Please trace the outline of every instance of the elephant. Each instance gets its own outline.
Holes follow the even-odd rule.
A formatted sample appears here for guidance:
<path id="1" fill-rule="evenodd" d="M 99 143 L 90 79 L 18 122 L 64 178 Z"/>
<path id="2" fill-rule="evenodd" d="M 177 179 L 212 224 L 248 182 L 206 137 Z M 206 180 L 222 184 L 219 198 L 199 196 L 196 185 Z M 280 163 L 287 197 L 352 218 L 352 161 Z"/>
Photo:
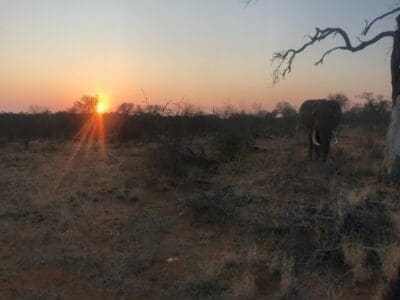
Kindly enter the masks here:
<path id="1" fill-rule="evenodd" d="M 314 152 L 314 159 L 319 160 L 320 156 L 320 152 L 322 152 L 322 161 L 326 161 L 329 152 L 331 139 L 334 138 L 336 145 L 337 143 L 337 139 L 334 133 L 334 129 L 338 126 L 342 117 L 342 112 L 340 104 L 334 100 L 317 99 L 319 100 L 308 100 L 304 101 L 299 110 L 299 123 L 303 125 L 308 130 L 309 150 L 308 156 L 311 161 L 313 157 Z"/>

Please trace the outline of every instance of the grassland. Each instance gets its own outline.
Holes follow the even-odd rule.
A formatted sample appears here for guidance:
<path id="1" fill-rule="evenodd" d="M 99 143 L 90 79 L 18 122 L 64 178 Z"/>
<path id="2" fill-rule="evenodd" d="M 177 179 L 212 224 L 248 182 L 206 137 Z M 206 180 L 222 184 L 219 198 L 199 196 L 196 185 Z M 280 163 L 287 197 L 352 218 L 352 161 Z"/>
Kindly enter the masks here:
<path id="1" fill-rule="evenodd" d="M 312 299 L 375 299 L 381 295 L 391 275 L 400 262 L 399 226 L 400 194 L 398 189 L 379 181 L 379 171 L 382 160 L 384 134 L 345 129 L 340 136 L 340 145 L 333 146 L 328 163 L 306 161 L 307 146 L 305 137 L 299 133 L 292 137 L 260 138 L 233 159 L 223 160 L 216 152 L 213 141 L 204 138 L 194 141 L 193 147 L 204 155 L 185 160 L 177 151 L 167 151 L 156 143 L 128 143 L 121 146 L 107 144 L 105 155 L 97 145 L 90 147 L 83 145 L 77 152 L 78 142 L 32 141 L 29 151 L 21 150 L 18 145 L 10 143 L 0 148 L 0 298 L 39 299 Z"/>

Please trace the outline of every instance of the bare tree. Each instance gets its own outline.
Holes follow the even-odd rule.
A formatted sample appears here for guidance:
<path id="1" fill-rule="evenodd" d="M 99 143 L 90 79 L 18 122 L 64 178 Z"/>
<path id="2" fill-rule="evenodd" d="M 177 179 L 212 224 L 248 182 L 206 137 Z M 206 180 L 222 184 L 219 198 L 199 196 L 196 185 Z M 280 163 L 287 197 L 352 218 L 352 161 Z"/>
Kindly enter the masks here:
<path id="1" fill-rule="evenodd" d="M 134 110 L 135 105 L 133 103 L 127 102 L 123 102 L 125 103 L 120 104 L 117 108 L 116 112 L 122 115 L 123 115 L 127 116 L 131 114 Z"/>
<path id="2" fill-rule="evenodd" d="M 400 182 L 400 129 L 400 97 L 400 14 L 396 19 L 396 28 L 393 30 L 384 31 L 367 40 L 363 40 L 357 37 L 357 42 L 353 43 L 347 32 L 340 27 L 326 28 L 321 29 L 317 27 L 313 35 L 308 35 L 308 41 L 300 47 L 274 53 L 271 61 L 275 64 L 275 68 L 273 72 L 273 80 L 275 84 L 282 78 L 284 79 L 292 70 L 293 64 L 296 57 L 310 47 L 330 37 L 334 38 L 338 37 L 342 40 L 341 44 L 325 51 L 319 60 L 315 62 L 315 66 L 323 63 L 328 55 L 338 51 L 343 51 L 358 52 L 386 38 L 392 38 L 393 44 L 391 59 L 391 69 L 392 101 L 393 105 L 391 115 L 391 119 L 386 139 L 385 156 L 383 167 L 383 175 L 388 181 L 395 182 Z M 392 15 L 400 12 L 400 7 L 397 7 L 379 16 L 370 22 L 367 21 L 363 30 L 361 36 L 366 37 L 373 26 L 379 21 Z"/>
<path id="3" fill-rule="evenodd" d="M 51 112 L 49 108 L 35 105 L 31 105 L 28 110 L 28 113 L 33 114 L 50 114 Z"/>
<path id="4" fill-rule="evenodd" d="M 71 110 L 72 112 L 83 113 L 87 113 L 91 114 L 96 112 L 96 109 L 99 102 L 99 98 L 96 94 L 96 96 L 94 96 L 85 95 L 81 97 L 81 99 L 75 102 Z"/>

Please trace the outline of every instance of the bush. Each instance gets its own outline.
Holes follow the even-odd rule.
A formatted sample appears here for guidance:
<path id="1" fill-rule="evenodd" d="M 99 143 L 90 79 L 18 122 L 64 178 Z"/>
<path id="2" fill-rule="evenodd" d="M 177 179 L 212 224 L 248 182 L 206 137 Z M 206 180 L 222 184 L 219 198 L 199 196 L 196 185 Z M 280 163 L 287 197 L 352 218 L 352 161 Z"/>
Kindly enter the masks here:
<path id="1" fill-rule="evenodd" d="M 341 237 L 341 249 L 347 264 L 352 267 L 353 279 L 357 281 L 366 281 L 381 275 L 385 275 L 385 268 L 389 265 L 393 253 L 386 253 L 388 249 L 396 249 L 395 252 L 399 252 L 397 248 L 393 248 L 397 239 L 395 226 L 388 210 L 382 202 L 377 199 L 366 199 L 357 205 L 348 209 L 338 224 L 338 232 Z"/>
<path id="2" fill-rule="evenodd" d="M 147 156 L 147 159 L 149 166 L 158 172 L 163 175 L 172 176 L 185 176 L 187 173 L 187 167 L 184 160 L 184 150 L 182 144 L 178 141 L 162 141 L 150 149 Z"/>
<path id="3" fill-rule="evenodd" d="M 350 208 L 343 216 L 340 226 L 340 233 L 343 238 L 349 240 L 353 240 L 355 239 L 361 242 L 364 246 L 371 247 L 376 247 L 382 245 L 387 245 L 391 243 L 395 240 L 395 227 L 388 211 L 383 203 L 370 199 L 366 199 L 354 207 Z"/>
<path id="4" fill-rule="evenodd" d="M 225 162 L 234 160 L 243 155 L 245 152 L 253 142 L 251 135 L 245 130 L 236 130 L 232 128 L 224 129 L 217 133 L 215 140 L 215 147 L 217 151 L 219 159 Z"/>
<path id="5" fill-rule="evenodd" d="M 195 216 L 209 223 L 217 224 L 223 224 L 233 219 L 236 215 L 236 208 L 242 205 L 242 198 L 234 193 L 232 188 L 228 186 L 217 190 L 213 190 L 194 194 L 191 192 L 184 196 L 182 200 L 186 206 L 193 210 Z"/>
<path id="6" fill-rule="evenodd" d="M 209 167 L 215 165 L 216 161 L 209 158 L 202 147 L 196 147 L 190 140 L 182 138 L 178 138 L 164 137 L 166 138 L 159 139 L 147 153 L 147 162 L 150 167 L 158 172 L 158 174 L 170 176 L 181 177 L 188 175 L 190 169 L 196 168 L 208 170 Z"/>

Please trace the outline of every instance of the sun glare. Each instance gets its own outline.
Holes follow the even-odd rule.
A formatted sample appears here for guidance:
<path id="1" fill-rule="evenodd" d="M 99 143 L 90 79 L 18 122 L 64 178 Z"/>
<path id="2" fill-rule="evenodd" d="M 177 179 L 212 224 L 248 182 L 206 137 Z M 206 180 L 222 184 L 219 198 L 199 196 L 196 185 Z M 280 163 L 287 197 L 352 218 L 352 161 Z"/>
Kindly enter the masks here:
<path id="1" fill-rule="evenodd" d="M 108 108 L 109 103 L 108 98 L 105 94 L 101 93 L 98 93 L 97 95 L 98 99 L 98 103 L 96 107 L 96 111 L 98 114 L 102 114 L 106 112 L 107 111 L 109 107 Z"/>
<path id="2" fill-rule="evenodd" d="M 99 101 L 98 105 L 97 103 L 96 112 L 99 114 L 103 114 L 105 112 L 106 108 L 105 103 L 101 101 Z"/>

